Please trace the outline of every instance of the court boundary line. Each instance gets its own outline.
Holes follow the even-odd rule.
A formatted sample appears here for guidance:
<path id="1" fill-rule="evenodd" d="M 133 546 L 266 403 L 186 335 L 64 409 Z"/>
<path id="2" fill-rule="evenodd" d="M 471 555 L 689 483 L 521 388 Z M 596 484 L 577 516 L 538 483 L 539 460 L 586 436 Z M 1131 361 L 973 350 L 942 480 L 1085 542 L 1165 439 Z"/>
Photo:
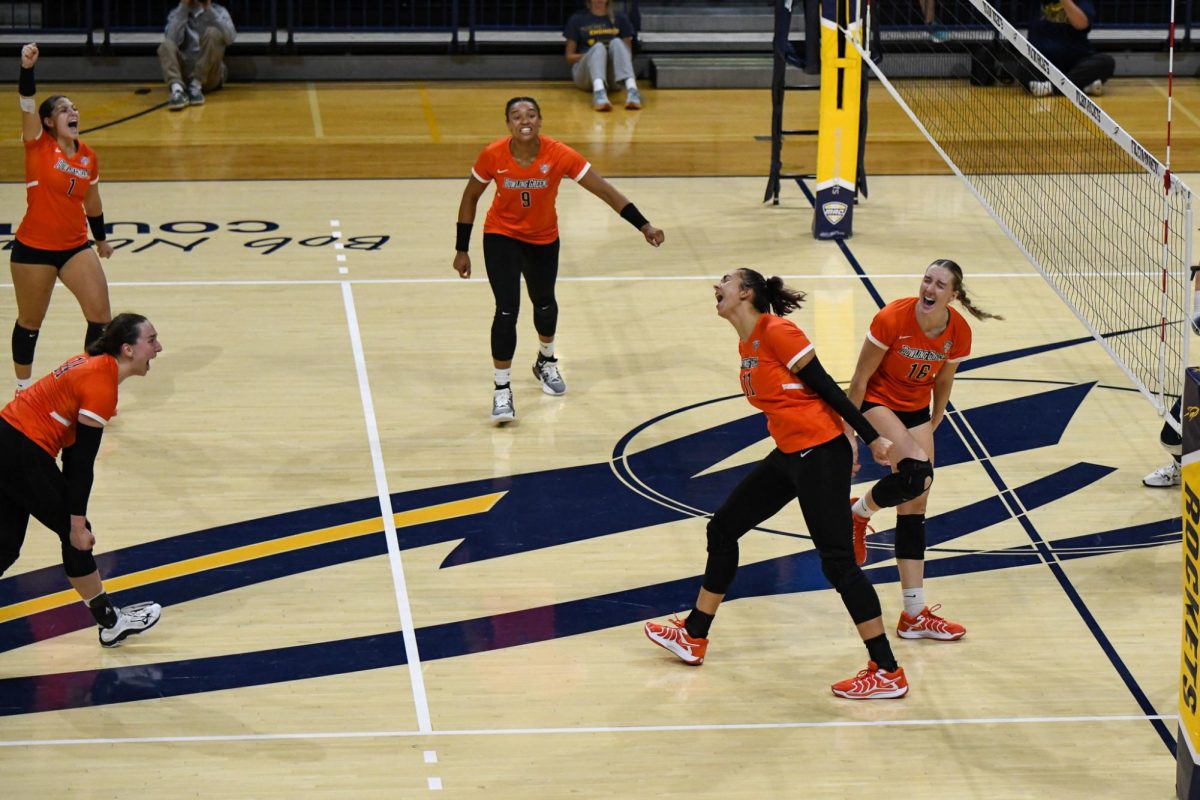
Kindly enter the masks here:
<path id="1" fill-rule="evenodd" d="M 398 612 L 400 620 L 418 727 L 420 731 L 427 733 L 432 729 L 428 700 L 426 693 L 411 607 L 400 552 L 386 471 L 383 460 L 381 440 L 370 387 L 365 357 L 351 285 L 348 281 L 341 281 L 341 289 L 365 424 L 383 525 Z"/>
<path id="2" fill-rule="evenodd" d="M 482 287 L 488 287 L 487 281 L 465 281 L 457 277 L 439 278 L 388 278 L 330 279 L 229 279 L 158 281 L 108 281 L 109 287 L 164 287 L 289 286 L 309 286 L 350 284 L 359 285 L 397 284 L 401 285 L 422 284 L 447 284 Z M 664 282 L 675 281 L 714 281 L 716 277 L 708 275 L 664 276 L 560 276 L 556 279 L 558 283 L 644 282 L 653 281 Z M 971 276 L 973 282 L 985 278 L 1001 279 L 1022 278 L 1043 280 L 1037 273 L 979 273 Z M 785 280 L 810 280 L 861 281 L 860 276 L 779 275 Z M 908 280 L 919 279 L 922 275 L 916 273 L 881 276 L 881 279 L 899 279 Z M 12 282 L 0 282 L 0 288 L 12 288 Z"/>
<path id="3" fill-rule="evenodd" d="M 107 744 L 121 745 L 255 741 L 272 741 L 338 739 L 482 736 L 519 736 L 589 734 L 736 731 L 760 731 L 798 729 L 917 727 L 930 726 L 1061 724 L 1088 724 L 1179 720 L 1177 715 L 1088 715 L 1063 717 L 1043 716 L 892 720 L 846 720 L 695 724 L 691 725 L 605 726 L 524 728 L 369 731 L 317 732 L 180 736 L 43 739 L 0 741 L 0 748 L 87 745 Z"/>

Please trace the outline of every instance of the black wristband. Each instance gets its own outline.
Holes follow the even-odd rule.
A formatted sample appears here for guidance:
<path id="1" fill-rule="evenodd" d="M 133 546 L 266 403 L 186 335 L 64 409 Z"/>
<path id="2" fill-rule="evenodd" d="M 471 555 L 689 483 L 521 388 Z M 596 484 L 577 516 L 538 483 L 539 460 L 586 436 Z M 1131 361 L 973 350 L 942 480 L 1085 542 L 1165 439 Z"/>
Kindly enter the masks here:
<path id="1" fill-rule="evenodd" d="M 456 225 L 456 244 L 455 249 L 459 252 L 468 252 L 473 227 L 472 223 L 457 222 Z"/>
<path id="2" fill-rule="evenodd" d="M 22 66 L 20 70 L 19 81 L 19 94 L 24 97 L 32 97 L 36 95 L 36 88 L 33 67 L 26 68 Z"/>
<path id="3" fill-rule="evenodd" d="M 620 212 L 620 216 L 631 224 L 640 231 L 645 225 L 649 224 L 648 220 L 643 216 L 634 204 L 630 202 L 623 207 Z"/>
<path id="4" fill-rule="evenodd" d="M 97 215 L 87 217 L 88 222 L 93 238 L 97 242 L 106 240 L 106 229 L 103 212 Z"/>

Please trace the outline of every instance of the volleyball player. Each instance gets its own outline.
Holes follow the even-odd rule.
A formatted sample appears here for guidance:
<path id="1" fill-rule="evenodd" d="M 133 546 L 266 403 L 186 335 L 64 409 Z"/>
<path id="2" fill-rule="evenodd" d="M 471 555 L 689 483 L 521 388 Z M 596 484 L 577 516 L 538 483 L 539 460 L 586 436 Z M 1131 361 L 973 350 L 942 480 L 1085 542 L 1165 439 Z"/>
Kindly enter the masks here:
<path id="1" fill-rule="evenodd" d="M 511 365 L 516 345 L 516 326 L 520 305 L 520 282 L 523 275 L 533 308 L 534 324 L 539 337 L 539 353 L 532 370 L 547 395 L 562 395 L 567 390 L 554 353 L 558 310 L 554 289 L 558 270 L 559 236 L 555 203 L 560 181 L 567 176 L 598 197 L 641 232 L 647 242 L 657 247 L 665 240 L 663 231 L 651 225 L 624 195 L 602 178 L 580 154 L 565 144 L 541 135 L 542 117 L 536 99 L 517 96 L 506 103 L 505 116 L 510 135 L 486 146 L 475 164 L 459 205 L 454 268 L 463 279 L 470 278 L 472 265 L 468 250 L 479 198 L 493 179 L 497 188 L 484 225 L 484 262 L 496 305 L 490 334 L 494 384 L 491 420 L 498 424 L 515 420 L 515 407 L 510 383 Z"/>
<path id="2" fill-rule="evenodd" d="M 730 322 L 739 335 L 742 389 L 750 404 L 763 411 L 776 447 L 733 491 L 707 523 L 708 556 L 698 600 L 686 620 L 672 619 L 669 624 L 646 623 L 645 635 L 689 664 L 700 665 L 705 657 L 710 626 L 738 568 L 740 537 L 797 499 L 826 578 L 841 597 L 870 655 L 867 669 L 830 687 L 836 695 L 851 699 L 901 698 L 909 691 L 906 677 L 894 658 L 883 626 L 880 603 L 874 588 L 853 558 L 850 512 L 846 503 L 854 462 L 851 444 L 844 427 L 847 423 L 865 439 L 879 463 L 886 463 L 893 443 L 878 433 L 824 370 L 805 332 L 781 317 L 798 308 L 805 294 L 788 289 L 777 276 L 767 280 L 755 270 L 743 268 L 724 275 L 714 287 L 717 314 Z"/>
<path id="3" fill-rule="evenodd" d="M 140 315 L 124 313 L 112 320 L 86 349 L 20 393 L 0 411 L 0 576 L 16 561 L 23 544 L 30 515 L 59 536 L 63 563 L 69 582 L 85 602 L 99 626 L 99 639 L 102 646 L 113 647 L 129 636 L 141 633 L 158 623 L 162 610 L 157 603 L 142 603 L 116 608 L 106 594 L 92 551 L 96 540 L 86 514 L 104 425 L 116 414 L 119 384 L 131 375 L 144 376 L 162 347 L 152 324 Z M 61 472 L 55 459 L 62 452 Z"/>
<path id="4" fill-rule="evenodd" d="M 37 340 L 57 278 L 61 280 L 78 300 L 86 322 L 85 348 L 111 318 L 107 281 L 99 259 L 111 257 L 113 249 L 106 239 L 96 154 L 79 139 L 79 111 L 69 98 L 55 94 L 36 106 L 34 68 L 39 56 L 36 43 L 22 47 L 19 87 L 25 160 L 27 211 L 17 231 L 11 254 L 11 269 L 17 305 L 17 317 L 12 336 L 12 352 L 18 392 L 31 385 L 33 361 Z M 94 251 L 88 239 L 89 227 L 96 246 Z"/>
<path id="5" fill-rule="evenodd" d="M 940 605 L 926 606 L 923 589 L 926 507 L 933 474 L 934 431 L 944 418 L 957 367 L 970 353 L 972 332 L 964 317 L 948 304 L 956 300 L 977 319 L 1000 318 L 976 308 L 966 295 L 961 267 L 952 260 L 938 259 L 925 270 L 918 296 L 892 301 L 875 315 L 863 344 L 848 395 L 875 428 L 894 442 L 892 473 L 852 501 L 856 563 L 866 563 L 866 535 L 870 517 L 881 507 L 896 507 L 895 552 L 905 606 L 896 629 L 901 638 L 959 639 L 967 632 L 963 626 L 937 616 Z"/>

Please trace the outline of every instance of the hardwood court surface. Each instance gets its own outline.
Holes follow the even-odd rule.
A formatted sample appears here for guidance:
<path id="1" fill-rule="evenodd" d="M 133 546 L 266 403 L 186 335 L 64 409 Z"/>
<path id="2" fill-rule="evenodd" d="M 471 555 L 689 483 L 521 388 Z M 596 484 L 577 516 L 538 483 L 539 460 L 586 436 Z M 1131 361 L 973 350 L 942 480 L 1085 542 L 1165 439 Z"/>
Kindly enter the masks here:
<path id="1" fill-rule="evenodd" d="M 230 85 L 204 105 L 178 113 L 150 113 L 85 135 L 102 156 L 106 180 L 460 177 L 478 154 L 479 144 L 503 134 L 503 104 L 514 95 L 534 95 L 543 106 L 547 133 L 587 152 L 602 175 L 641 176 L 764 175 L 770 163 L 770 94 L 768 90 L 645 90 L 646 113 L 627 112 L 619 107 L 604 115 L 591 111 L 586 94 L 562 83 L 488 84 L 440 83 L 343 83 L 273 84 Z M 869 99 L 868 168 L 872 174 L 949 174 L 946 166 L 881 87 L 873 86 Z M 1099 104 L 1160 158 L 1165 146 L 1165 81 L 1146 79 L 1113 80 Z M 150 110 L 166 100 L 161 86 L 83 84 L 68 86 L 40 85 L 42 93 L 70 93 L 81 109 L 83 131 Z M 1173 167 L 1177 172 L 1200 170 L 1200 90 L 1193 79 L 1176 79 Z M 785 129 L 816 129 L 817 94 L 792 91 L 785 100 Z M 786 171 L 813 172 L 816 139 L 788 138 L 783 150 Z M 0 179 L 22 180 L 21 142 L 14 138 L 0 143 Z M 20 130 L 16 104 L 0 110 L 0 127 Z M 981 98 L 1022 90 L 998 86 L 973 90 Z M 1030 103 L 1045 107 L 1060 99 L 1030 99 Z"/>
<path id="2" fill-rule="evenodd" d="M 537 87 L 445 88 L 465 110 L 457 125 L 437 115 L 441 137 L 461 137 L 457 162 L 418 132 L 402 147 L 402 88 L 318 86 L 324 142 L 314 138 L 308 87 L 236 87 L 178 115 L 159 110 L 87 137 L 101 158 L 106 214 L 126 242 L 107 265 L 115 308 L 143 311 L 157 324 L 165 349 L 147 377 L 123 383 L 121 411 L 104 440 L 90 512 L 117 602 L 156 598 L 166 607 L 158 628 L 114 651 L 99 648 L 83 607 L 64 596 L 54 537 L 32 524 L 21 559 L 0 582 L 0 762 L 5 797 L 539 797 L 857 797 L 882 791 L 929 798 L 1170 797 L 1179 627 L 1178 493 L 1143 489 L 1140 477 L 1165 462 L 1153 412 L 953 176 L 877 176 L 846 249 L 810 238 L 811 207 L 794 183 L 776 207 L 761 205 L 764 163 L 745 137 L 769 111 L 710 113 L 709 93 L 648 91 L 645 112 L 592 115 L 582 94 Z M 785 276 L 809 297 L 796 316 L 834 376 L 847 380 L 877 300 L 914 294 L 925 264 L 946 255 L 963 263 L 974 301 L 1007 320 L 973 324 L 975 346 L 951 397 L 956 411 L 938 433 L 938 476 L 931 502 L 927 597 L 970 631 L 959 643 L 892 641 L 914 689 L 904 701 L 859 703 L 834 699 L 827 686 L 863 667 L 866 659 L 836 595 L 824 586 L 798 512 L 791 506 L 744 539 L 738 584 L 716 620 L 706 664 L 690 669 L 644 639 L 641 624 L 690 605 L 704 561 L 704 521 L 744 468 L 770 449 L 737 387 L 735 333 L 713 313 L 712 282 L 742 263 Z M 546 134 L 572 142 L 597 162 L 669 237 L 656 251 L 586 191 L 562 187 L 559 349 L 569 393 L 545 397 L 528 373 L 535 340 L 525 304 L 514 371 L 518 423 L 503 429 L 488 425 L 490 298 L 476 231 L 474 278 L 461 282 L 450 270 L 453 222 L 466 171 L 482 144 L 500 135 L 503 99 L 535 88 L 543 104 Z M 83 326 L 71 297 L 58 291 L 34 365 L 42 373 L 76 351 Z M 890 628 L 901 606 L 888 534 L 895 517 L 881 513 L 868 567 Z M 694 155 L 637 178 L 612 153 L 623 134 L 632 149 L 695 138 Z M 327 168 L 382 177 L 406 168 L 426 177 L 370 181 L 309 176 L 305 148 L 342 159 Z M 228 126 L 230 107 L 256 92 L 279 106 Z M 110 91 L 116 112 L 128 88 L 80 87 L 84 117 Z M 736 152 L 748 177 L 721 177 L 703 167 Z M 11 225 L 24 209 L 19 177 L 2 188 Z M 443 156 L 408 165 L 408 154 L 424 149 Z M 5 320 L 15 313 L 7 286 L 0 296 Z M 703 104 L 715 127 L 694 129 Z M 430 107 L 452 103 L 429 85 Z M 199 181 L 206 164 L 224 179 Z M 395 516 L 380 518 L 381 493 Z"/>

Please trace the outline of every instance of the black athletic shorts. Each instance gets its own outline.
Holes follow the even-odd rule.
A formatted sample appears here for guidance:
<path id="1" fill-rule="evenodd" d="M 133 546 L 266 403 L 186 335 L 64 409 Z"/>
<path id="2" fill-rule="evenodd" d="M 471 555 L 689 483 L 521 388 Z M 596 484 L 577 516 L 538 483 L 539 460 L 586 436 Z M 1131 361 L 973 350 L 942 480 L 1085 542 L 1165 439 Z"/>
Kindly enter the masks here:
<path id="1" fill-rule="evenodd" d="M 891 409 L 893 412 L 906 428 L 910 429 L 925 423 L 931 422 L 930 408 L 926 407 L 921 409 L 907 411 Z M 866 401 L 864 399 L 859 410 L 865 413 L 869 409 L 875 407 L 888 407 L 883 404 Z"/>
<path id="2" fill-rule="evenodd" d="M 91 242 L 82 245 L 64 250 L 45 250 L 28 246 L 19 241 L 14 239 L 11 255 L 11 262 L 23 264 L 32 264 L 53 266 L 59 271 L 75 255 L 91 247 Z"/>

